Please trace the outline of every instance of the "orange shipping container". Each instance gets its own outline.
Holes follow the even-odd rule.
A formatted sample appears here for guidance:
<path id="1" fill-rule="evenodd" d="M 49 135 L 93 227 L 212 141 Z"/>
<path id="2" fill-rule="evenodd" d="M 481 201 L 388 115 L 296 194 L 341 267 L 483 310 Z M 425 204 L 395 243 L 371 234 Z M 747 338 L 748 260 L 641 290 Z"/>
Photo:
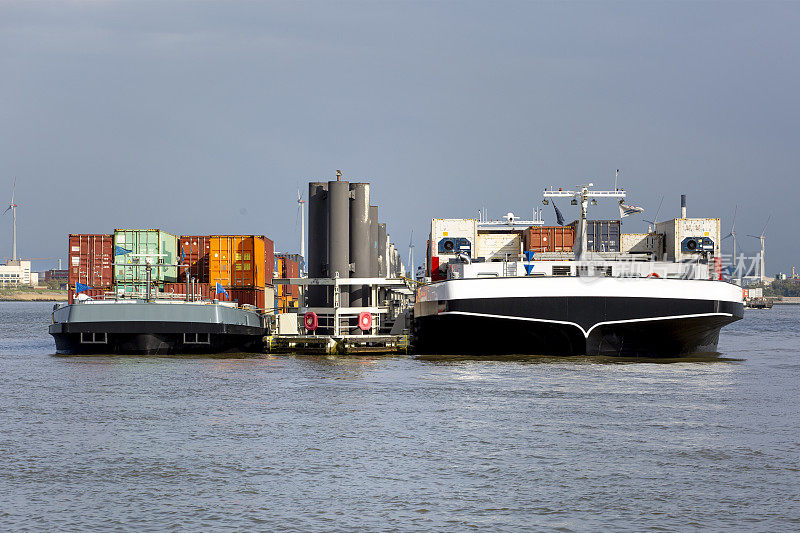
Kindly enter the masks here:
<path id="1" fill-rule="evenodd" d="M 570 226 L 532 226 L 523 231 L 523 242 L 525 251 L 544 252 L 567 252 L 572 251 L 574 242 L 574 227 Z"/>
<path id="2" fill-rule="evenodd" d="M 209 283 L 214 286 L 217 282 L 224 287 L 245 288 L 264 288 L 267 279 L 272 278 L 271 267 L 269 276 L 265 273 L 266 268 L 265 237 L 252 235 L 238 235 L 220 236 L 216 235 L 210 237 L 209 266 Z"/>

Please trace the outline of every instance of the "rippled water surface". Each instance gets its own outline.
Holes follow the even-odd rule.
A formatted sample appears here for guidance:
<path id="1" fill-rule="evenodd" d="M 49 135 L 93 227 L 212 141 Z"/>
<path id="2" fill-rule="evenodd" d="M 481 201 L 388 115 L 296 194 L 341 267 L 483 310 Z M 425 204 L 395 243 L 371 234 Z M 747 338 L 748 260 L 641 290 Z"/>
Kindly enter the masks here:
<path id="1" fill-rule="evenodd" d="M 723 529 L 777 531 L 800 530 L 800 306 L 785 306 L 766 311 L 746 311 L 745 319 L 725 329 L 720 341 L 721 359 L 671 363 L 618 363 L 582 358 L 509 361 L 291 357 L 187 358 L 53 357 L 54 345 L 46 330 L 52 303 L 0 302 L 0 530 L 93 531 L 115 529 L 295 530 L 630 530 Z"/>

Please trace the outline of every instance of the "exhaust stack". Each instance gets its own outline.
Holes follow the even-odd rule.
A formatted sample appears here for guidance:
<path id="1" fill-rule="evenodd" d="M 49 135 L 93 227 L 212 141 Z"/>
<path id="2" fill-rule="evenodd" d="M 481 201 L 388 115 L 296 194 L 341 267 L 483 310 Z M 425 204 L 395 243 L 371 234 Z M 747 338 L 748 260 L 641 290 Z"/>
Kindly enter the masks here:
<path id="1" fill-rule="evenodd" d="M 682 193 L 681 198 L 681 218 L 683 219 L 687 218 L 686 207 L 686 195 Z"/>

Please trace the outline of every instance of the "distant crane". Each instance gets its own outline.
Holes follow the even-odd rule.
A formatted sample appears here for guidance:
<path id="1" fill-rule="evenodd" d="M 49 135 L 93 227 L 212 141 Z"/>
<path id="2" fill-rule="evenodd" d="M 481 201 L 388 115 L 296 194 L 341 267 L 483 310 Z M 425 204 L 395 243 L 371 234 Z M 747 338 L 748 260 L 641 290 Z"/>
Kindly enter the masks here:
<path id="1" fill-rule="evenodd" d="M 759 239 L 761 244 L 760 261 L 760 278 L 762 282 L 766 280 L 765 271 L 765 238 L 766 240 L 765 232 L 771 218 L 771 214 L 767 220 L 763 229 L 759 236 L 751 235 L 748 234 L 748 236 Z"/>
<path id="2" fill-rule="evenodd" d="M 15 193 L 16 177 L 12 187 L 12 193 L 10 205 L 6 209 L 3 214 L 4 214 L 10 210 L 12 211 L 12 223 L 13 227 L 12 232 L 12 260 L 15 261 L 17 260 L 17 244 L 16 221 L 16 209 L 18 206 L 15 202 Z"/>
<path id="3" fill-rule="evenodd" d="M 298 197 L 297 199 L 299 220 L 300 222 L 300 249 L 299 254 L 303 259 L 303 263 L 305 260 L 305 240 L 304 235 L 305 231 L 304 226 L 304 205 L 306 201 L 302 199 L 302 193 L 298 187 L 297 193 Z"/>

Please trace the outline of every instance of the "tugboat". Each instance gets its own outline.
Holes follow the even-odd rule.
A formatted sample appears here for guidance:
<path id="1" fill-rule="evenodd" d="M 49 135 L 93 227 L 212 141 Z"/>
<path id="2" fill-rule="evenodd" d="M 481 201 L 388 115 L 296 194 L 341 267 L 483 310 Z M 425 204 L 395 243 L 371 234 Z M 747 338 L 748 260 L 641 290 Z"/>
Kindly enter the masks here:
<path id="1" fill-rule="evenodd" d="M 500 262 L 484 262 L 460 252 L 445 265 L 446 278 L 420 287 L 417 292 L 414 320 L 414 349 L 423 354 L 473 354 L 588 355 L 634 357 L 675 357 L 701 352 L 716 352 L 720 328 L 743 317 L 742 290 L 737 286 L 721 280 L 710 260 L 707 242 L 700 238 L 696 261 L 678 263 L 639 258 L 621 253 L 600 253 L 587 251 L 587 212 L 590 199 L 594 206 L 597 198 L 619 198 L 622 212 L 624 191 L 593 191 L 591 184 L 572 190 L 545 190 L 543 198 L 570 197 L 580 205 L 572 259 L 534 261 L 534 254 L 527 251 L 525 260 L 516 257 Z"/>

